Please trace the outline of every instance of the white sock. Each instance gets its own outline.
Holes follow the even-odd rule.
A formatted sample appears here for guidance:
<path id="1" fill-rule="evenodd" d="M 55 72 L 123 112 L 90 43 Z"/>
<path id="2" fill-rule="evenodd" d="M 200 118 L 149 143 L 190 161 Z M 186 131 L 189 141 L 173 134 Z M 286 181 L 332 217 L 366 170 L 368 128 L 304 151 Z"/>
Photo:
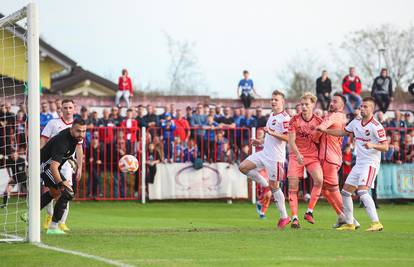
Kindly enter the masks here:
<path id="1" fill-rule="evenodd" d="M 57 229 L 58 227 L 58 223 L 52 221 L 49 226 L 49 229 Z"/>
<path id="2" fill-rule="evenodd" d="M 245 174 L 249 177 L 252 177 L 252 179 L 261 185 L 265 187 L 268 187 L 269 185 L 266 179 L 261 175 L 260 174 L 256 169 L 253 169 L 248 172 Z"/>
<path id="3" fill-rule="evenodd" d="M 308 208 L 307 210 L 307 214 L 308 212 L 313 213 L 313 209 Z"/>
<path id="4" fill-rule="evenodd" d="M 362 190 L 357 192 L 360 197 L 360 199 L 363 203 L 365 207 L 366 211 L 372 222 L 378 222 L 379 220 L 375 205 L 375 204 L 372 198 L 369 194 L 367 190 Z"/>
<path id="5" fill-rule="evenodd" d="M 46 211 L 49 216 L 53 216 L 54 204 L 55 201 L 53 200 L 48 204 L 46 206 Z"/>
<path id="6" fill-rule="evenodd" d="M 342 190 L 341 192 L 344 208 L 345 222 L 348 224 L 353 224 L 353 207 L 352 194 L 346 191 Z"/>
<path id="7" fill-rule="evenodd" d="M 355 218 L 353 220 L 353 224 L 357 227 L 361 226 L 360 225 L 360 224 Z"/>
<path id="8" fill-rule="evenodd" d="M 68 201 L 67 206 L 65 210 L 63 215 L 62 216 L 61 221 L 60 219 L 59 223 L 64 224 L 65 224 L 68 216 L 69 210 L 69 203 Z"/>
<path id="9" fill-rule="evenodd" d="M 280 214 L 280 218 L 286 218 L 288 217 L 285 204 L 285 197 L 281 189 L 279 188 L 275 189 L 271 189 L 277 209 L 278 209 Z"/>

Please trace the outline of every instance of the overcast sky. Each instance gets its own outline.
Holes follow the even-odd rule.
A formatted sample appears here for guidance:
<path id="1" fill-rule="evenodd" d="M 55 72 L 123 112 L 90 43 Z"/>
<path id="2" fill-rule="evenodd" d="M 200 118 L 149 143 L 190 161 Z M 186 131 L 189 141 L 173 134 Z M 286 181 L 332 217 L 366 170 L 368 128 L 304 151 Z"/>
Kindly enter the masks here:
<path id="1" fill-rule="evenodd" d="M 207 1 L 181 0 L 74 0 L 67 1 L 56 0 L 35 1 L 39 5 L 41 38 L 76 61 L 82 67 L 115 81 L 121 69 L 128 68 L 134 81 L 141 87 L 150 84 L 154 87 L 165 87 L 169 84 L 167 75 L 169 59 L 165 32 L 177 40 L 187 40 L 196 43 L 194 51 L 199 61 L 200 68 L 211 91 L 217 91 L 221 97 L 236 97 L 236 85 L 244 68 L 249 70 L 259 93 L 264 96 L 270 94 L 271 90 L 282 85 L 276 76 L 291 58 L 306 50 L 321 56 L 326 56 L 329 43 L 339 44 L 346 34 L 351 31 L 384 23 L 392 23 L 401 27 L 406 27 L 413 23 L 414 1 L 406 0 L 334 0 L 291 0 L 287 1 L 267 0 L 248 1 L 240 0 L 211 0 Z M 30 2 L 25 0 L 1 0 L 0 12 L 8 14 Z"/>

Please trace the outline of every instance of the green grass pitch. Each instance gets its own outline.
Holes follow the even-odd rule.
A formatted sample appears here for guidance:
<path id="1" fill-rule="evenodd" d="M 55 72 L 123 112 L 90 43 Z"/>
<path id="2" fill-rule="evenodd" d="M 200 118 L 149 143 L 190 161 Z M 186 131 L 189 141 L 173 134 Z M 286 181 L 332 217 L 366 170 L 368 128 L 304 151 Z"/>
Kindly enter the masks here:
<path id="1" fill-rule="evenodd" d="M 335 214 L 327 204 L 321 201 L 315 209 L 316 225 L 311 225 L 301 220 L 302 229 L 298 230 L 287 229 L 280 231 L 275 228 L 277 214 L 273 205 L 269 207 L 268 220 L 259 220 L 252 204 L 241 202 L 230 205 L 223 202 L 159 202 L 142 205 L 134 202 L 92 202 L 72 203 L 68 224 L 73 231 L 65 236 L 48 236 L 42 233 L 42 241 L 51 246 L 78 251 L 99 256 L 135 266 L 336 266 L 414 266 L 414 204 L 401 205 L 383 204 L 378 212 L 385 228 L 383 232 L 368 233 L 363 230 L 368 227 L 368 219 L 364 209 L 355 207 L 356 215 L 363 228 L 351 233 L 336 232 L 331 227 L 335 220 Z M 111 266 L 101 262 L 77 256 L 42 249 L 26 243 L 5 244 L 0 242 L 0 266 Z M 299 212 L 304 212 L 305 204 L 301 203 Z"/>

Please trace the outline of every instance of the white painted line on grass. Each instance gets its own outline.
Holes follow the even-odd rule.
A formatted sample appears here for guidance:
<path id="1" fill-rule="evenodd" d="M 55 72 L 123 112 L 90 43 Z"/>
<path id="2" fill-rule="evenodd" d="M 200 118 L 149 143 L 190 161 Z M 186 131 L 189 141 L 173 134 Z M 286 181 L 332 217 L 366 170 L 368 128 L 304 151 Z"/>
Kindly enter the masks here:
<path id="1" fill-rule="evenodd" d="M 55 251 L 74 255 L 99 261 L 115 266 L 124 267 L 134 267 L 134 265 L 131 265 L 127 264 L 117 261 L 109 259 L 104 258 L 102 257 L 89 254 L 73 250 L 69 250 L 57 247 L 50 246 L 42 243 L 35 243 L 34 245 L 38 247 Z"/>

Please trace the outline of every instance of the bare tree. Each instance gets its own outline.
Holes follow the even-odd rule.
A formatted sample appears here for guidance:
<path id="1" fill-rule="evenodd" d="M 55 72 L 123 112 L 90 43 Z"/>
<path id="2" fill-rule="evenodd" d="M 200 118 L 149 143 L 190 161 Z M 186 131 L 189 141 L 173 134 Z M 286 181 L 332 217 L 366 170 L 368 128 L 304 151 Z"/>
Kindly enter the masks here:
<path id="1" fill-rule="evenodd" d="M 414 25 L 406 29 L 401 29 L 389 24 L 385 24 L 375 28 L 370 28 L 352 32 L 347 35 L 340 47 L 340 54 L 342 67 L 356 66 L 363 82 L 365 86 L 369 88 L 374 78 L 379 75 L 380 68 L 386 67 L 396 86 L 396 91 L 406 87 L 406 85 L 414 79 Z"/>
<path id="2" fill-rule="evenodd" d="M 316 56 L 308 51 L 305 51 L 300 53 L 289 61 L 284 69 L 277 76 L 278 78 L 283 84 L 286 89 L 288 97 L 294 99 L 300 98 L 300 97 L 304 92 L 309 91 L 314 92 L 316 85 L 316 79 L 323 69 L 319 61 Z"/>
<path id="3" fill-rule="evenodd" d="M 175 40 L 169 35 L 165 33 L 167 41 L 170 58 L 170 63 L 168 71 L 169 79 L 170 83 L 169 88 L 171 94 L 185 94 L 187 95 L 196 94 L 201 91 L 205 92 L 207 88 L 204 76 L 200 70 L 197 57 L 194 52 L 195 43 L 191 43 L 188 41 L 179 41 Z"/>

